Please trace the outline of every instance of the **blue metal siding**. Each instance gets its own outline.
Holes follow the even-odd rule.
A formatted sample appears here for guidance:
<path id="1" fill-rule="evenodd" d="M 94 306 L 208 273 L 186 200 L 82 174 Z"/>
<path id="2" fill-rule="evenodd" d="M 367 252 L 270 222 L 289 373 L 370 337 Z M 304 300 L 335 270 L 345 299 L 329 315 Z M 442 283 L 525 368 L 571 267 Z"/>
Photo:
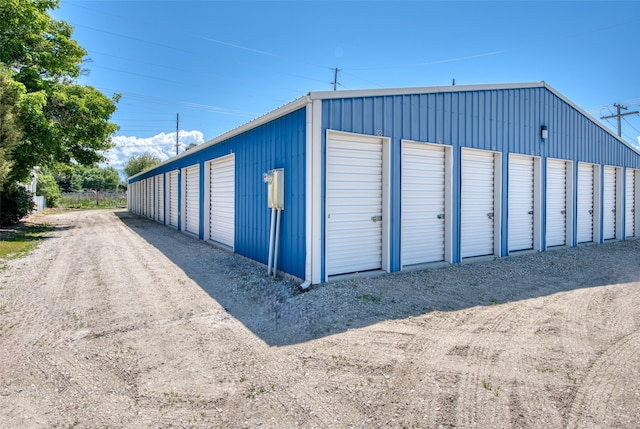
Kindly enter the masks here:
<path id="1" fill-rule="evenodd" d="M 262 174 L 270 169 L 285 168 L 285 208 L 281 217 L 280 243 L 278 269 L 304 279 L 306 251 L 305 203 L 306 177 L 306 109 L 303 108 L 224 141 L 162 165 L 135 178 L 131 183 L 159 174 L 200 163 L 200 238 L 204 238 L 204 212 L 205 208 L 204 181 L 205 162 L 235 152 L 236 175 L 235 180 L 236 206 L 235 204 L 235 252 L 246 257 L 267 264 L 271 212 L 267 205 L 267 187 L 262 178 Z"/>
<path id="2" fill-rule="evenodd" d="M 323 101 L 322 124 L 322 138 L 325 139 L 327 129 L 371 135 L 379 134 L 391 139 L 391 240 L 390 245 L 391 271 L 400 270 L 400 197 L 401 139 L 453 145 L 454 214 L 453 229 L 454 262 L 459 262 L 460 159 L 462 146 L 502 152 L 503 243 L 502 252 L 506 256 L 507 220 L 508 153 L 517 153 L 540 157 L 542 164 L 542 178 L 546 177 L 546 157 L 573 160 L 575 171 L 578 162 L 583 162 L 640 168 L 640 155 L 622 143 L 569 104 L 543 86 L 518 89 L 499 89 L 389 96 L 328 99 Z M 540 128 L 543 124 L 548 127 L 549 137 L 545 140 L 540 139 Z M 324 154 L 327 141 L 323 141 Z M 544 197 L 541 208 L 544 214 Z M 542 180 L 543 193 L 546 186 Z"/>

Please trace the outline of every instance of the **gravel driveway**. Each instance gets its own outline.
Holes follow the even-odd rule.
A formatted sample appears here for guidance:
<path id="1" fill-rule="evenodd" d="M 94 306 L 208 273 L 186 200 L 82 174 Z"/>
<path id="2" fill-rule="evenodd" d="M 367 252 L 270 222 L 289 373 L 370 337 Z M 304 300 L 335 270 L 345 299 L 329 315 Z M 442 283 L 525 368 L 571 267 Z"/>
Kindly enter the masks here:
<path id="1" fill-rule="evenodd" d="M 121 211 L 88 211 L 38 216 L 35 220 L 57 226 L 33 253 L 7 263 L 0 273 L 0 428 L 219 428 L 287 427 L 501 428 L 640 428 L 640 239 L 564 249 L 436 269 L 332 282 L 299 294 L 291 281 L 268 279 L 265 268 L 149 220 Z"/>

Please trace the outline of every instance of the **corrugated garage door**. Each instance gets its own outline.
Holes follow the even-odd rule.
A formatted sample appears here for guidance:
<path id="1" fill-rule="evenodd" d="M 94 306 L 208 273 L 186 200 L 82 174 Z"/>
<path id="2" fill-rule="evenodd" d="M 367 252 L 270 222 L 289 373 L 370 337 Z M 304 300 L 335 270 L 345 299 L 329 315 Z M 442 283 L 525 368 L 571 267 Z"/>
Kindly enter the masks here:
<path id="1" fill-rule="evenodd" d="M 209 239 L 224 244 L 233 248 L 234 244 L 235 210 L 235 156 L 232 154 L 212 161 L 210 165 L 210 208 Z"/>
<path id="2" fill-rule="evenodd" d="M 566 207 L 566 187 L 567 181 L 566 173 L 567 165 L 565 161 L 551 159 L 547 161 L 546 215 L 546 247 L 561 246 L 566 244 Z"/>
<path id="3" fill-rule="evenodd" d="M 614 239 L 616 236 L 616 194 L 617 172 L 615 167 L 604 166 L 603 199 L 603 239 Z"/>
<path id="4" fill-rule="evenodd" d="M 156 175 L 156 199 L 155 216 L 155 220 L 163 223 L 164 221 L 164 174 Z"/>
<path id="5" fill-rule="evenodd" d="M 534 159 L 530 157 L 515 155 L 509 156 L 508 199 L 508 251 L 528 250 L 533 249 L 534 225 Z"/>
<path id="6" fill-rule="evenodd" d="M 168 201 L 169 205 L 168 209 L 169 217 L 169 225 L 176 227 L 178 227 L 178 171 L 174 171 L 169 174 L 169 190 Z"/>
<path id="7" fill-rule="evenodd" d="M 148 178 L 146 181 L 146 195 L 147 197 L 146 216 L 150 218 L 154 218 L 154 203 L 153 182 L 153 178 Z"/>
<path id="8" fill-rule="evenodd" d="M 461 183 L 461 257 L 464 258 L 494 254 L 494 154 L 490 152 L 471 150 L 462 150 Z"/>
<path id="9" fill-rule="evenodd" d="M 625 203 L 626 210 L 625 223 L 625 233 L 626 237 L 635 237 L 635 197 L 636 177 L 635 170 L 627 169 L 626 172 L 626 180 Z"/>
<path id="10" fill-rule="evenodd" d="M 139 214 L 143 216 L 147 215 L 146 214 L 146 181 L 142 179 L 139 183 L 139 192 L 138 190 L 139 196 Z"/>
<path id="11" fill-rule="evenodd" d="M 136 202 L 135 206 L 136 208 L 136 214 L 141 215 L 142 215 L 142 211 L 143 191 L 143 186 L 142 188 L 143 181 L 140 181 L 136 182 L 135 194 Z"/>
<path id="12" fill-rule="evenodd" d="M 184 168 L 185 186 L 185 193 L 183 201 L 185 202 L 183 213 L 184 219 L 185 231 L 190 232 L 195 234 L 199 234 L 199 211 L 200 191 L 199 168 L 199 164 L 185 169 Z"/>
<path id="13" fill-rule="evenodd" d="M 382 266 L 382 146 L 380 139 L 373 139 L 365 137 L 330 134 L 327 139 L 326 170 L 326 270 L 327 276 L 378 269 Z"/>
<path id="14" fill-rule="evenodd" d="M 441 146 L 430 145 L 411 142 L 403 142 L 402 153 L 402 213 L 401 217 L 402 261 L 403 266 L 444 260 L 445 232 L 445 148 Z"/>
<path id="15" fill-rule="evenodd" d="M 594 168 L 592 164 L 578 164 L 578 186 L 577 195 L 578 199 L 577 206 L 577 242 L 580 243 L 593 241 L 593 230 L 594 198 L 593 192 L 594 190 Z"/>

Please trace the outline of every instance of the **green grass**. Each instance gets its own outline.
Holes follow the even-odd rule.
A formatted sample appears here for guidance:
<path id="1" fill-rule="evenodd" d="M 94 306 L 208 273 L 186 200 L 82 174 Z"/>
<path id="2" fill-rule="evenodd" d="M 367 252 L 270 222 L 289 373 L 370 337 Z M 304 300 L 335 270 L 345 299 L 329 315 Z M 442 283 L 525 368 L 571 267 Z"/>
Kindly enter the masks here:
<path id="1" fill-rule="evenodd" d="M 361 294 L 363 295 L 359 295 L 355 296 L 356 299 L 361 300 L 365 302 L 369 302 L 373 303 L 378 304 L 382 302 L 382 298 L 379 296 L 367 294 Z"/>
<path id="2" fill-rule="evenodd" d="M 0 238 L 0 259 L 7 259 L 19 257 L 29 252 L 36 247 L 41 240 L 43 240 L 47 233 L 54 229 L 53 225 L 45 224 L 36 224 L 34 225 L 27 225 L 21 226 L 14 230 L 9 232 Z"/>
<path id="3" fill-rule="evenodd" d="M 126 197 L 100 197 L 97 199 L 94 197 L 63 196 L 60 201 L 59 208 L 74 209 L 105 209 L 122 208 L 126 207 L 127 202 Z"/>

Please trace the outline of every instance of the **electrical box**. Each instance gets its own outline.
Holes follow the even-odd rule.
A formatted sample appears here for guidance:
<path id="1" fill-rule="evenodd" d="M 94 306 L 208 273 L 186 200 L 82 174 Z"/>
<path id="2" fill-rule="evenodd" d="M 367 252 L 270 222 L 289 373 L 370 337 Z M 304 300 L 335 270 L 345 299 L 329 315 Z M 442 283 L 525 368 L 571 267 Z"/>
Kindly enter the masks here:
<path id="1" fill-rule="evenodd" d="M 284 208 L 284 168 L 270 170 L 269 172 L 263 174 L 263 180 L 268 184 L 268 207 L 283 210 Z"/>

